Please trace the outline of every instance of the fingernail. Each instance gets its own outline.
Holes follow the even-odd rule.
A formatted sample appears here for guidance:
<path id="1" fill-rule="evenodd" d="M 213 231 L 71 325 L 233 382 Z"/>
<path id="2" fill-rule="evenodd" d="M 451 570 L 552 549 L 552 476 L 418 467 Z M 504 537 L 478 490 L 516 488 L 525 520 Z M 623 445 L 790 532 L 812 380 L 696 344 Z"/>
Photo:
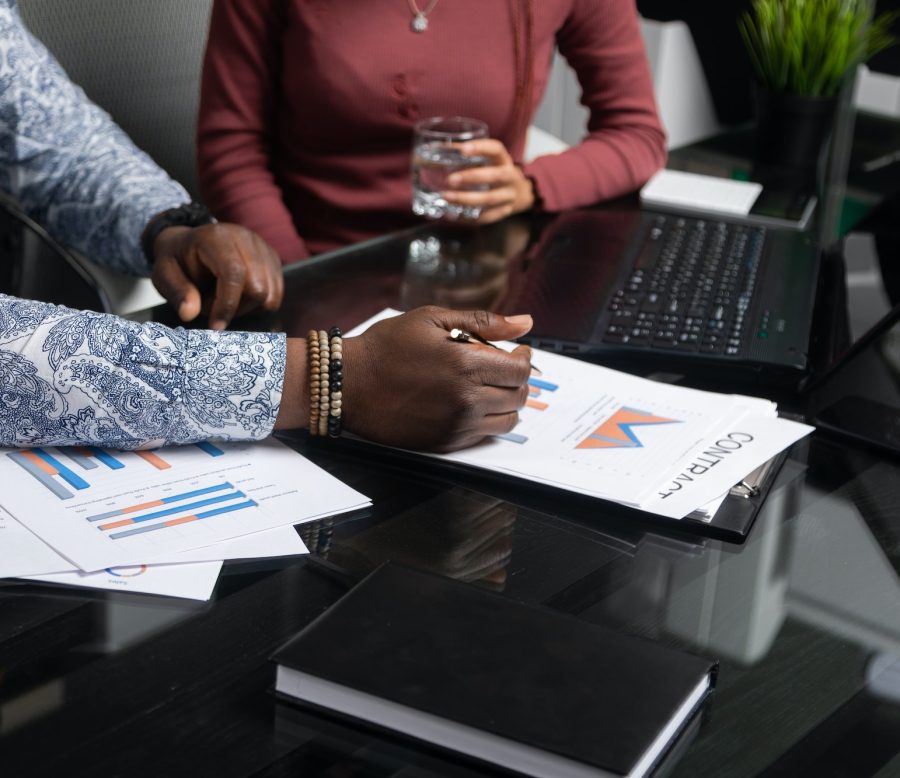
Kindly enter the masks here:
<path id="1" fill-rule="evenodd" d="M 523 325 L 529 325 L 532 323 L 532 319 L 531 315 L 523 314 L 525 315 L 521 315 L 505 316 L 504 319 L 507 323 L 518 326 Z"/>
<path id="2" fill-rule="evenodd" d="M 448 185 L 452 187 L 458 186 L 461 182 L 461 177 L 455 173 L 448 176 L 447 181 Z"/>
<path id="3" fill-rule="evenodd" d="M 225 330 L 226 326 L 226 322 L 222 320 L 218 320 L 210 323 L 210 327 L 212 330 L 216 330 L 220 331 Z"/>

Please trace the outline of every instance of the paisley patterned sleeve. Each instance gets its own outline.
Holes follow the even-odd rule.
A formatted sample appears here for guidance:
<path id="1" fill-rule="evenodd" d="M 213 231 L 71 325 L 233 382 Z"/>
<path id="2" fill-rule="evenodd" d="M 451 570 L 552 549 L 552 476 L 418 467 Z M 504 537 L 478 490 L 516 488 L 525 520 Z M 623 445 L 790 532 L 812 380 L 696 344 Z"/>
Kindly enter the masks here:
<path id="1" fill-rule="evenodd" d="M 14 0 L 0 0 L 0 189 L 16 197 L 25 211 L 59 240 L 100 263 L 119 271 L 145 275 L 149 270 L 139 248 L 140 235 L 152 215 L 190 200 L 187 192 L 132 143 L 125 133 L 70 80 L 56 60 L 24 27 Z"/>
<path id="2" fill-rule="evenodd" d="M 284 376 L 286 337 L 282 334 L 171 329 L 154 322 L 139 324 L 110 315 L 86 312 L 0 295 L 0 446 L 63 445 L 96 445 L 129 449 L 195 442 L 212 437 L 227 440 L 256 440 L 270 435 L 279 409 Z"/>

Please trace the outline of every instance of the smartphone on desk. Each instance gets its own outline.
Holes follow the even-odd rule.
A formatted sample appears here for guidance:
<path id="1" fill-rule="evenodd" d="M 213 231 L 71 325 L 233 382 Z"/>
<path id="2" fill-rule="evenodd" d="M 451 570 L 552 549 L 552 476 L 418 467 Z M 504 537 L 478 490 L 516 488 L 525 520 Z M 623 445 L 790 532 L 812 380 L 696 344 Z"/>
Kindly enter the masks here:
<path id="1" fill-rule="evenodd" d="M 819 376 L 813 378 L 801 391 L 808 401 L 808 416 L 815 426 L 825 432 L 893 454 L 900 454 L 900 304 L 867 331 Z"/>
<path id="2" fill-rule="evenodd" d="M 817 429 L 866 445 L 874 447 L 880 451 L 900 455 L 900 409 L 862 396 L 851 395 L 842 398 L 824 408 L 814 416 L 813 422 Z"/>

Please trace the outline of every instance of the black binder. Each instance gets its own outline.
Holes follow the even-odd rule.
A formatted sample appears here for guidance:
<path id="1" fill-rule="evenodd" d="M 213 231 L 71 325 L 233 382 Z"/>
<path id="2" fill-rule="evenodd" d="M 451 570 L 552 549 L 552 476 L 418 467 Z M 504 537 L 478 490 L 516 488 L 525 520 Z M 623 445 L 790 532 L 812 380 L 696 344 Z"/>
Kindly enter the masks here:
<path id="1" fill-rule="evenodd" d="M 411 466 L 433 466 L 435 474 L 448 473 L 464 476 L 466 485 L 496 493 L 499 487 L 503 497 L 515 502 L 527 494 L 529 506 L 539 509 L 555 510 L 562 499 L 575 514 L 583 512 L 598 520 L 608 519 L 652 525 L 656 527 L 738 543 L 746 539 L 771 489 L 797 476 L 797 468 L 781 477 L 783 466 L 797 446 L 805 445 L 802 440 L 781 452 L 732 487 L 725 501 L 711 518 L 706 520 L 691 516 L 679 520 L 669 518 L 593 496 L 589 496 L 464 464 L 430 457 L 403 450 L 376 446 L 381 464 L 396 462 L 408 476 Z M 351 437 L 328 441 L 329 449 L 337 444 L 349 451 L 355 451 L 370 457 L 374 445 Z M 288 443 L 298 435 L 308 439 L 311 445 L 322 444 L 317 439 L 307 438 L 306 433 L 279 433 Z M 596 508 L 602 505 L 602 512 Z"/>

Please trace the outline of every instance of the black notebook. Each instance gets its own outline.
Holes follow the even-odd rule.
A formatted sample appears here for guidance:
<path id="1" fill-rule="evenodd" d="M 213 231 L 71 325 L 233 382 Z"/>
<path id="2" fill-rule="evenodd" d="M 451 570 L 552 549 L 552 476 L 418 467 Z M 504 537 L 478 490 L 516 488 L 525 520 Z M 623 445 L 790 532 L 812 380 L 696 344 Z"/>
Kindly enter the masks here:
<path id="1" fill-rule="evenodd" d="M 535 606 L 526 605 L 486 590 L 389 562 L 377 569 L 275 654 L 278 663 L 276 691 L 291 698 L 530 776 L 551 777 L 613 775 L 643 776 L 651 772 L 689 724 L 714 684 L 716 663 Z"/>

